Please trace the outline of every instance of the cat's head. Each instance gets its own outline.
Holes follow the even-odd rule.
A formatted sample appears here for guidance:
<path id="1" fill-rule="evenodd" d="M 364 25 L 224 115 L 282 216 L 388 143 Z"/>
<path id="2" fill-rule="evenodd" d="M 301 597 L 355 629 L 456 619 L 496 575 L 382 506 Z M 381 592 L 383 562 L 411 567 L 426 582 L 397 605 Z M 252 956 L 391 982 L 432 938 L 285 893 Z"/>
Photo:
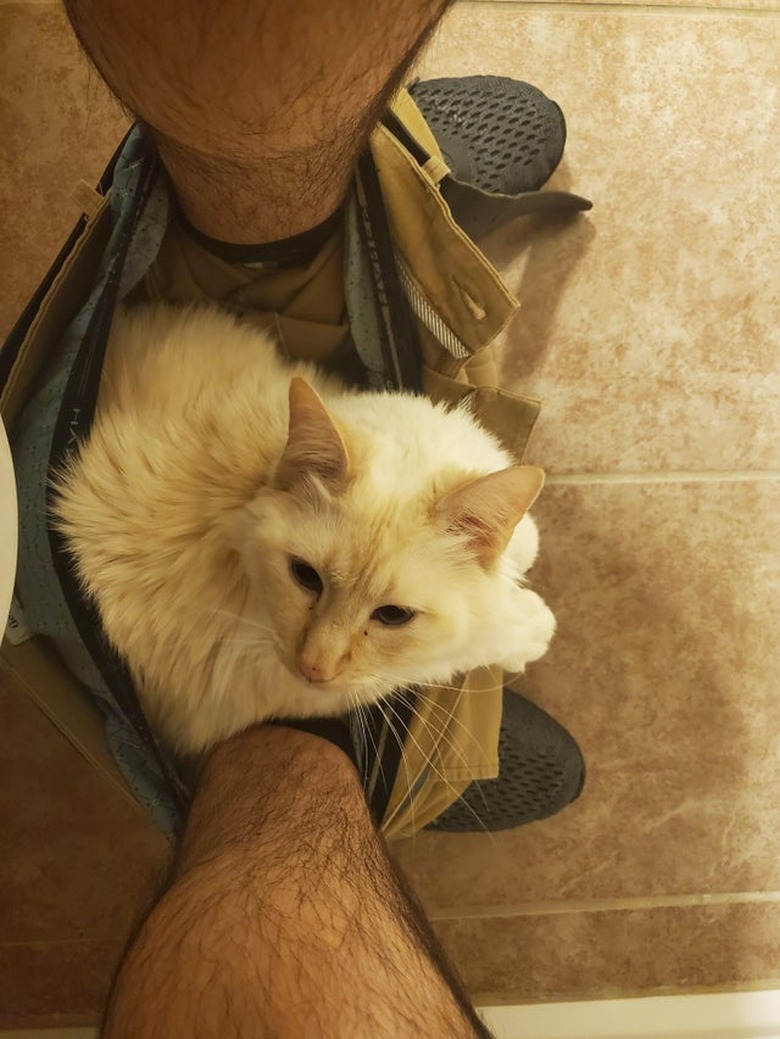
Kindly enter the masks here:
<path id="1" fill-rule="evenodd" d="M 542 470 L 517 466 L 480 476 L 449 472 L 436 481 L 421 481 L 409 473 L 407 493 L 400 493 L 397 478 L 383 487 L 383 474 L 356 448 L 357 465 L 319 396 L 301 378 L 291 383 L 289 435 L 271 483 L 229 520 L 230 537 L 244 564 L 251 590 L 247 603 L 248 620 L 267 633 L 281 662 L 298 683 L 309 712 L 326 714 L 377 700 L 397 687 L 424 682 L 447 682 L 456 673 L 512 658 L 523 636 L 517 596 L 525 594 L 515 584 L 519 574 L 504 551 L 543 484 Z"/>

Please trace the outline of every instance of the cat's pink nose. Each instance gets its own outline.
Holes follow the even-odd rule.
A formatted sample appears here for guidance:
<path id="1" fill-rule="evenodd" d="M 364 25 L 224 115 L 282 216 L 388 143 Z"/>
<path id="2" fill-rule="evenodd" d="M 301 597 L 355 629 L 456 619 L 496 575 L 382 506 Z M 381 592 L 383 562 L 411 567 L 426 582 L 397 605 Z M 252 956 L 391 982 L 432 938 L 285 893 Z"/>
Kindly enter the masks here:
<path id="1" fill-rule="evenodd" d="M 298 659 L 298 665 L 299 669 L 305 678 L 314 683 L 323 683 L 329 681 L 334 675 L 324 666 L 310 661 L 302 657 Z"/>

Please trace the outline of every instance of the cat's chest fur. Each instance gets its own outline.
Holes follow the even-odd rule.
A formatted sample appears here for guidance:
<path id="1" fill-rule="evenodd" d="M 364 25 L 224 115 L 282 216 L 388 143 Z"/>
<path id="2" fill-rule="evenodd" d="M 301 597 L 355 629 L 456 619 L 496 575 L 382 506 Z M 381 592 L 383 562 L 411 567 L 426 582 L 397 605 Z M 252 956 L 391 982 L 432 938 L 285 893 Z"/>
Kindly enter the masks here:
<path id="1" fill-rule="evenodd" d="M 93 432 L 62 481 L 56 511 L 87 591 L 96 599 L 107 634 L 130 665 L 149 717 L 178 750 L 197 751 L 251 723 L 273 715 L 331 714 L 377 699 L 399 684 L 448 680 L 457 671 L 492 663 L 520 663 L 543 653 L 555 623 L 538 596 L 517 584 L 536 553 L 536 531 L 524 510 L 537 492 L 518 475 L 460 492 L 459 487 L 511 466 L 511 458 L 463 411 L 448 413 L 425 400 L 396 394 L 354 394 L 307 364 L 287 364 L 264 334 L 214 309 L 182 310 L 156 305 L 119 315 L 112 333 Z M 490 517 L 504 508 L 502 495 L 513 500 L 503 520 Z M 301 573 L 314 572 L 320 584 L 301 582 Z"/>

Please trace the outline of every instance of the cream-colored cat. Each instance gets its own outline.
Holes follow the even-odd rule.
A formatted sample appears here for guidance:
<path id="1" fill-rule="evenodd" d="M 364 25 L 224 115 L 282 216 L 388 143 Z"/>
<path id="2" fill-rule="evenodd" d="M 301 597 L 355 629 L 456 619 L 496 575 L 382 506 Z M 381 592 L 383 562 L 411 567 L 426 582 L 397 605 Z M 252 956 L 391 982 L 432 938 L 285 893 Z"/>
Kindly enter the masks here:
<path id="1" fill-rule="evenodd" d="M 493 663 L 515 672 L 544 653 L 555 628 L 554 617 L 538 595 L 521 585 L 537 551 L 537 531 L 527 511 L 544 483 L 541 469 L 513 466 L 511 458 L 463 407 L 449 410 L 418 396 L 353 392 L 308 364 L 283 362 L 266 334 L 216 309 L 179 309 L 157 304 L 117 313 L 102 380 L 97 416 L 89 439 L 60 481 L 55 517 L 69 540 L 83 584 L 98 605 L 107 635 L 128 663 L 149 719 L 176 751 L 197 752 L 256 721 L 275 716 L 297 717 L 334 714 L 379 699 L 401 685 L 449 681 L 456 673 Z"/>

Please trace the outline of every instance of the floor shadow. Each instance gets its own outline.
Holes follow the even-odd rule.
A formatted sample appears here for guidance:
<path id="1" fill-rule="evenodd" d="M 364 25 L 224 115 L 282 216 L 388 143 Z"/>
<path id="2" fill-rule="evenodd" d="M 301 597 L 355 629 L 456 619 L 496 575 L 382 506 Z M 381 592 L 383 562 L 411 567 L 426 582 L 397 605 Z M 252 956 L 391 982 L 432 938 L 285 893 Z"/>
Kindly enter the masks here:
<path id="1" fill-rule="evenodd" d="M 556 312 L 562 300 L 565 287 L 572 274 L 588 250 L 597 232 L 589 215 L 576 214 L 559 217 L 539 216 L 520 218 L 486 236 L 478 245 L 502 274 L 511 291 L 520 299 L 522 306 L 520 317 L 511 328 L 501 363 L 507 378 L 513 381 L 526 377 L 537 369 L 548 350 Z M 563 190 L 570 189 L 571 175 L 563 162 L 547 187 Z"/>

